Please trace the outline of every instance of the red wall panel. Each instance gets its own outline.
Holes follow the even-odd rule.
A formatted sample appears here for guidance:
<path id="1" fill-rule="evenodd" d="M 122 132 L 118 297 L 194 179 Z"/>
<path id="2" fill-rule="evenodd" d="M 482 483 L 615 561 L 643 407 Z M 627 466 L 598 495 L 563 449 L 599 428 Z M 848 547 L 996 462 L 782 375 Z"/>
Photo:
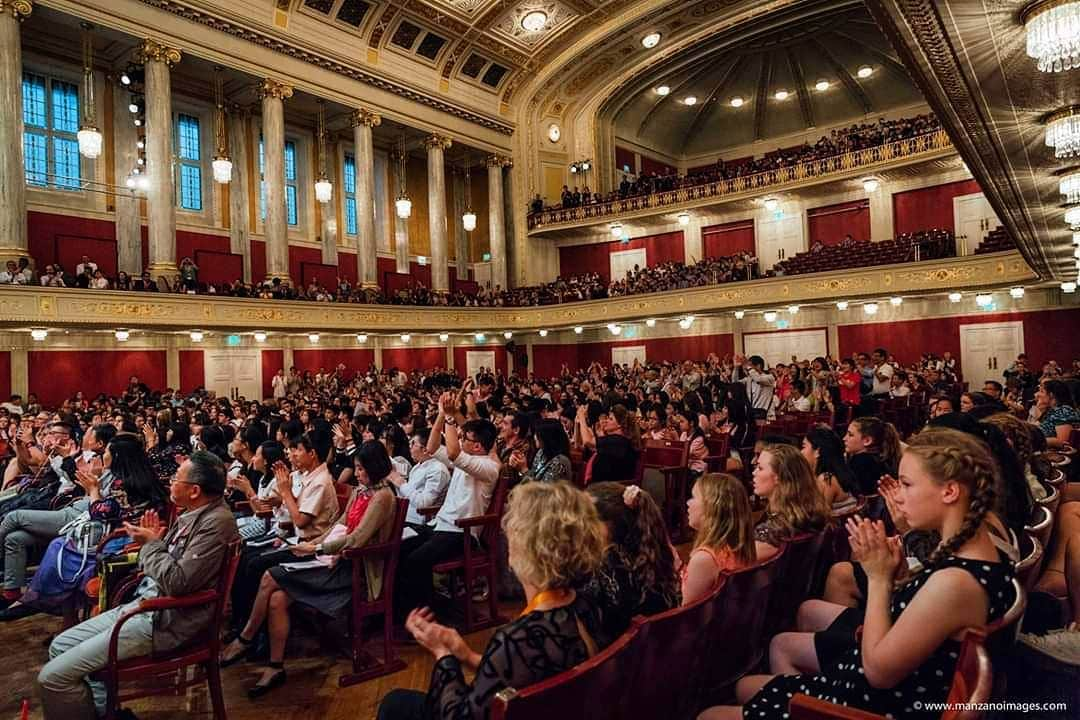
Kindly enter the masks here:
<path id="1" fill-rule="evenodd" d="M 626 250 L 645 249 L 647 266 L 654 266 L 667 262 L 685 262 L 685 248 L 682 230 L 633 239 L 625 243 L 617 241 L 559 248 L 561 274 L 567 276 L 591 272 L 597 272 L 610 283 L 610 262 L 609 257 L 611 253 Z"/>
<path id="2" fill-rule="evenodd" d="M 200 283 L 229 284 L 243 276 L 243 257 L 238 254 L 202 249 L 195 249 L 193 260 L 199 269 L 198 276 Z"/>
<path id="3" fill-rule="evenodd" d="M 116 394 L 125 389 L 131 375 L 136 375 L 151 388 L 164 388 L 166 384 L 166 352 L 162 350 L 95 350 L 91 351 L 30 351 L 29 356 L 29 387 L 46 406 L 54 406 L 81 390 L 91 397 L 100 393 Z"/>
<path id="4" fill-rule="evenodd" d="M 530 370 L 536 377 L 549 378 L 558 376 L 564 363 L 573 371 L 586 367 L 594 361 L 606 367 L 612 364 L 611 350 L 615 347 L 645 345 L 646 362 L 680 362 L 686 360 L 702 360 L 712 353 L 722 356 L 734 354 L 734 336 L 728 332 L 723 334 L 627 340 L 573 344 L 543 345 L 533 344 L 533 366 Z"/>
<path id="5" fill-rule="evenodd" d="M 619 172 L 628 172 L 633 173 L 635 170 L 635 153 L 629 149 L 616 146 L 615 151 L 615 156 L 616 166 Z"/>
<path id="6" fill-rule="evenodd" d="M 744 220 L 702 228 L 702 240 L 704 257 L 723 257 L 742 252 L 748 253 L 752 255 L 756 255 L 754 224 L 753 220 Z"/>
<path id="7" fill-rule="evenodd" d="M 342 277 L 346 278 L 351 284 L 356 285 L 358 277 L 357 257 L 355 253 L 347 253 L 339 250 L 338 255 L 338 274 Z"/>
<path id="8" fill-rule="evenodd" d="M 479 345 L 474 347 L 464 346 L 455 346 L 453 350 L 454 356 L 454 365 L 455 369 L 459 375 L 464 375 L 467 368 L 467 352 L 471 350 L 484 350 L 482 351 L 494 350 L 495 354 L 495 369 L 501 372 L 504 377 L 508 375 L 508 354 L 503 346 Z"/>
<path id="9" fill-rule="evenodd" d="M 176 230 L 176 261 L 178 266 L 185 257 L 195 258 L 195 253 L 199 250 L 211 251 L 219 253 L 231 253 L 230 238 L 226 235 L 217 235 Z M 200 268 L 200 279 L 202 279 L 202 272 L 203 268 Z M 237 276 L 229 281 L 240 278 Z"/>
<path id="10" fill-rule="evenodd" d="M 677 173 L 677 168 L 662 161 L 642 155 L 641 161 L 642 167 L 642 174 L 652 174 L 662 176 L 672 175 Z"/>
<path id="11" fill-rule="evenodd" d="M 117 268 L 115 224 L 111 221 L 29 211 L 27 215 L 27 226 L 29 251 L 39 272 L 47 264 L 60 261 L 68 272 L 73 272 L 84 250 L 108 277 L 114 277 Z"/>
<path id="12" fill-rule="evenodd" d="M 1012 313 L 990 313 L 975 315 L 929 318 L 918 320 L 838 326 L 839 351 L 843 357 L 862 351 L 869 352 L 880 346 L 884 347 L 902 363 L 917 362 L 923 352 L 933 352 L 939 356 L 947 350 L 961 363 L 959 325 L 1014 321 L 1024 321 L 1024 349 L 1029 357 L 1029 365 L 1038 368 L 1052 358 L 1067 367 L 1073 358 L 1080 357 L 1080 335 L 1075 331 L 1080 324 L 1080 309 L 1067 309 Z"/>
<path id="13" fill-rule="evenodd" d="M 264 241 L 250 240 L 251 271 L 252 282 L 259 283 L 265 279 L 266 275 L 266 245 Z"/>
<path id="14" fill-rule="evenodd" d="M 871 239 L 869 201 L 865 199 L 857 201 L 807 209 L 809 240 L 810 246 L 818 242 L 828 245 L 838 245 L 844 238 L 849 233 L 855 241 L 866 241 Z"/>
<path id="15" fill-rule="evenodd" d="M 261 350 L 261 357 L 262 380 L 263 390 L 263 397 L 267 398 L 272 397 L 272 379 L 279 369 L 284 369 L 284 350 Z"/>
<path id="16" fill-rule="evenodd" d="M 428 370 L 436 368 L 445 368 L 447 364 L 446 347 L 419 347 L 417 348 L 384 348 L 381 353 L 382 359 L 382 369 L 396 368 L 408 372 L 414 370 Z"/>
<path id="17" fill-rule="evenodd" d="M 140 239 L 141 245 L 140 249 L 141 257 L 141 268 L 146 269 L 149 263 L 149 250 L 148 229 L 148 225 L 140 225 Z"/>
<path id="18" fill-rule="evenodd" d="M 365 372 L 374 362 L 375 354 L 373 350 L 362 348 L 349 348 L 347 349 L 322 349 L 294 350 L 293 355 L 295 367 L 302 371 L 318 372 L 321 368 L 330 372 L 340 364 L 345 366 L 345 378 L 350 379 L 359 372 Z"/>
<path id="19" fill-rule="evenodd" d="M 181 392 L 188 393 L 205 385 L 204 350 L 180 350 L 179 355 L 180 387 Z"/>
<path id="20" fill-rule="evenodd" d="M 392 257 L 385 257 L 379 256 L 377 259 L 377 282 L 384 292 L 386 292 L 386 273 L 396 273 L 396 259 Z"/>
<path id="21" fill-rule="evenodd" d="M 0 397 L 5 401 L 10 398 L 11 390 L 11 365 L 10 352 L 6 351 L 0 351 Z"/>
<path id="22" fill-rule="evenodd" d="M 322 264 L 322 253 L 320 249 L 314 248 L 294 246 L 288 247 L 289 273 L 294 285 L 301 282 L 303 278 L 303 263 Z"/>
<path id="23" fill-rule="evenodd" d="M 973 180 L 967 180 L 893 194 L 894 232 L 897 235 L 931 229 L 940 228 L 954 231 L 953 197 L 981 192 L 979 185 Z"/>

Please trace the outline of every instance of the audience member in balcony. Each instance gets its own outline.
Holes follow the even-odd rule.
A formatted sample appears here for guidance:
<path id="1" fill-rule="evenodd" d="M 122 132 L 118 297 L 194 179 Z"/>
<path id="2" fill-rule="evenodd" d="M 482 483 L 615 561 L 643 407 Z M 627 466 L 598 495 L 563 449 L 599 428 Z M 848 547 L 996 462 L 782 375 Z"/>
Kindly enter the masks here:
<path id="1" fill-rule="evenodd" d="M 88 255 L 83 255 L 80 262 L 77 265 L 75 269 L 75 274 L 78 276 L 84 275 L 92 276 L 94 272 L 98 270 L 98 266 L 95 262 L 91 261 Z"/>
<path id="2" fill-rule="evenodd" d="M 57 271 L 55 264 L 50 264 L 45 266 L 39 280 L 42 287 L 56 287 L 60 288 L 67 287 L 61 272 Z"/>
<path id="3" fill-rule="evenodd" d="M 104 275 L 100 269 L 94 271 L 89 283 L 89 287 L 92 289 L 104 290 L 110 288 L 110 284 L 108 279 Z"/>
<path id="4" fill-rule="evenodd" d="M 775 667 L 780 672 L 802 671 L 809 674 L 745 677 L 737 684 L 736 697 L 745 707 L 713 708 L 700 716 L 704 720 L 722 720 L 746 717 L 779 718 L 787 711 L 786 693 L 799 692 L 896 717 L 917 713 L 924 703 L 942 702 L 948 695 L 959 652 L 957 633 L 968 627 L 982 627 L 1000 618 L 1013 603 L 1012 568 L 991 540 L 986 518 L 995 501 L 996 465 L 986 446 L 968 434 L 946 429 L 934 429 L 916 435 L 905 454 L 901 475 L 904 479 L 898 506 L 912 528 L 936 533 L 943 539 L 924 564 L 926 568 L 897 585 L 906 567 L 899 539 L 887 537 L 882 522 L 850 521 L 848 526 L 853 557 L 869 577 L 866 615 L 861 636 L 828 662 L 819 663 L 814 649 L 805 646 L 797 666 Z"/>
<path id="5" fill-rule="evenodd" d="M 198 288 L 198 266 L 194 263 L 190 257 L 184 257 L 180 263 L 179 272 L 180 284 L 184 292 L 191 294 L 195 293 Z"/>
<path id="6" fill-rule="evenodd" d="M 682 605 L 687 605 L 703 597 L 714 588 L 721 573 L 730 573 L 753 565 L 757 559 L 752 516 L 747 492 L 742 482 L 733 476 L 725 473 L 707 473 L 694 484 L 687 506 L 688 523 L 697 533 L 687 562 L 681 569 Z"/>
<path id="7" fill-rule="evenodd" d="M 124 271 L 118 271 L 117 277 L 113 285 L 114 289 L 121 291 L 129 291 L 133 289 L 133 282 L 130 276 Z"/>
<path id="8" fill-rule="evenodd" d="M 831 510 L 815 479 L 811 466 L 796 446 L 783 444 L 765 444 L 758 457 L 753 470 L 753 493 L 766 501 L 766 516 L 755 528 L 757 559 L 764 560 L 776 554 L 783 543 L 800 534 L 823 530 L 829 519 Z"/>
<path id="9" fill-rule="evenodd" d="M 429 691 L 393 690 L 381 701 L 377 720 L 477 720 L 489 716 L 492 699 L 505 687 L 525 688 L 579 664 L 605 647 L 591 599 L 576 589 L 598 571 L 604 549 L 604 530 L 593 504 L 584 493 L 565 483 L 525 483 L 512 490 L 503 524 L 509 547 L 509 564 L 530 601 L 519 618 L 496 631 L 483 654 L 474 652 L 455 630 L 438 624 L 427 608 L 412 611 L 405 624 L 417 642 L 436 658 Z M 472 685 L 465 681 L 463 668 L 471 670 L 474 678 Z"/>
<path id="10" fill-rule="evenodd" d="M 823 496 L 830 507 L 833 517 L 844 515 L 854 510 L 858 503 L 855 478 L 845 461 L 843 443 L 829 427 L 820 426 L 810 430 L 802 441 L 801 452 L 812 468 Z"/>
<path id="11" fill-rule="evenodd" d="M 13 260 L 6 261 L 6 269 L 0 273 L 0 284 L 9 285 L 18 285 L 27 284 L 26 276 L 19 270 L 17 262 Z"/>
<path id="12" fill-rule="evenodd" d="M 680 591 L 677 556 L 669 541 L 662 513 L 650 494 L 637 486 L 614 482 L 600 482 L 588 485 L 587 491 L 593 500 L 600 518 L 606 526 L 609 545 L 600 568 L 585 581 L 582 592 L 593 600 L 600 613 L 601 622 L 597 638 L 601 645 L 609 644 L 628 628 L 635 615 L 652 615 L 680 605 Z"/>
<path id="13" fill-rule="evenodd" d="M 1035 396 L 1036 421 L 1041 432 L 1046 438 L 1047 448 L 1060 448 L 1069 444 L 1074 424 L 1080 423 L 1080 416 L 1072 405 L 1071 393 L 1067 384 L 1061 380 L 1051 379 L 1042 382 Z"/>
<path id="14" fill-rule="evenodd" d="M 136 291 L 149 292 L 158 292 L 159 290 L 157 283 L 152 279 L 149 271 L 143 271 L 140 277 L 134 281 L 132 289 Z"/>

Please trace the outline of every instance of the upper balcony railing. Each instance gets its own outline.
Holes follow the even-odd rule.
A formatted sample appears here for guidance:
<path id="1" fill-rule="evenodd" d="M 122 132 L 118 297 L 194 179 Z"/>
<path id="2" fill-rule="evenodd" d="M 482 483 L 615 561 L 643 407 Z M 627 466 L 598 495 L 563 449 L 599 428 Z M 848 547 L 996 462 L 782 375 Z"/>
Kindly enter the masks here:
<path id="1" fill-rule="evenodd" d="M 528 229 L 532 230 L 570 223 L 616 217 L 625 213 L 634 213 L 649 210 L 669 210 L 684 204 L 710 199 L 722 199 L 748 192 L 773 189 L 785 185 L 813 179 L 821 179 L 866 169 L 896 161 L 917 159 L 923 155 L 951 149 L 951 142 L 944 129 L 889 143 L 753 174 L 680 187 L 675 189 L 587 204 L 572 208 L 545 210 L 528 215 Z"/>

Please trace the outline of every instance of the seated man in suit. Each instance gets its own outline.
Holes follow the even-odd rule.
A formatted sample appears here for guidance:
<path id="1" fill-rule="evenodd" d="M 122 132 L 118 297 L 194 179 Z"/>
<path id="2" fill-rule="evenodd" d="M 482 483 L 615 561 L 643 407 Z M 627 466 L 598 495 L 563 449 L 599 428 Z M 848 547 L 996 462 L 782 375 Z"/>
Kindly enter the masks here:
<path id="1" fill-rule="evenodd" d="M 143 545 L 139 554 L 139 566 L 144 575 L 132 603 L 113 609 L 65 631 L 54 639 L 49 650 L 50 659 L 37 676 L 46 720 L 94 720 L 104 713 L 106 698 L 104 685 L 87 677 L 107 666 L 109 645 L 113 627 L 121 615 L 135 607 L 141 600 L 164 596 L 185 596 L 214 588 L 226 566 L 227 546 L 238 537 L 235 519 L 222 497 L 225 490 L 225 469 L 221 460 L 207 451 L 196 451 L 182 464 L 170 486 L 170 499 L 183 514 L 168 532 L 154 511 L 145 513 L 139 526 L 124 525 L 131 539 Z M 121 660 L 179 648 L 206 630 L 214 610 L 210 604 L 193 607 L 138 614 L 124 625 L 119 637 L 118 656 Z"/>

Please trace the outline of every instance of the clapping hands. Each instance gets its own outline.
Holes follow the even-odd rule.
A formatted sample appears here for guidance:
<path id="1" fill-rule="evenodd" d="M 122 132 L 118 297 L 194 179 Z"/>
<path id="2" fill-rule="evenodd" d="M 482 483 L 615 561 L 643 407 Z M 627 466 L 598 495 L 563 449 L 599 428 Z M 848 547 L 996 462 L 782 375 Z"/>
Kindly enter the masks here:
<path id="1" fill-rule="evenodd" d="M 873 521 L 862 518 L 851 518 L 846 525 L 849 535 L 852 561 L 860 563 L 870 580 L 883 580 L 891 583 L 904 565 L 904 558 L 901 540 L 899 536 L 888 537 L 885 532 L 884 525 L 881 521 Z"/>

